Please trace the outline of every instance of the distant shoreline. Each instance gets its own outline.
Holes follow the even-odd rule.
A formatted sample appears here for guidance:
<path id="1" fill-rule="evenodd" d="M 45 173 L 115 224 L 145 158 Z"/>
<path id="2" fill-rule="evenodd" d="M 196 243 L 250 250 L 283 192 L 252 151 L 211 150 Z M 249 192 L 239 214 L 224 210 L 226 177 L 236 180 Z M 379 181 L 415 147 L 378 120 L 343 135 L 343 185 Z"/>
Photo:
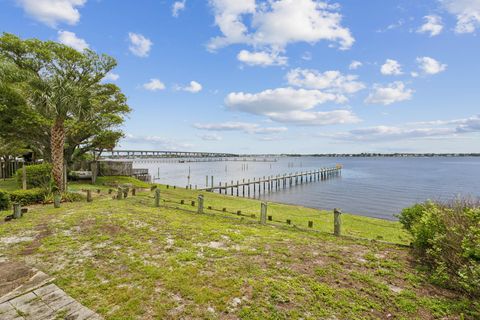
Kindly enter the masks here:
<path id="1" fill-rule="evenodd" d="M 282 154 L 278 156 L 297 157 L 303 157 L 307 156 L 314 157 L 480 157 L 480 153 L 360 153 L 358 154 L 307 154 L 309 155 L 301 154 Z"/>

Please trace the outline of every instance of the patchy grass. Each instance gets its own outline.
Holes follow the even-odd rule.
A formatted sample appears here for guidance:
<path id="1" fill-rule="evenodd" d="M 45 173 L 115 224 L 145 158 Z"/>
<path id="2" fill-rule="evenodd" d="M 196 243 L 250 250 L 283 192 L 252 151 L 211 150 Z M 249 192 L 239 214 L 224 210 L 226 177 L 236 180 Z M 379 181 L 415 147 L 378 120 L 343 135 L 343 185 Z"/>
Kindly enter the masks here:
<path id="1" fill-rule="evenodd" d="M 92 203 L 65 203 L 59 210 L 48 206 L 34 206 L 22 219 L 0 224 L 0 251 L 7 259 L 24 261 L 56 277 L 56 284 L 82 303 L 110 319 L 300 319 L 338 318 L 343 319 L 414 319 L 459 318 L 474 319 L 480 316 L 480 304 L 454 292 L 439 288 L 428 283 L 422 271 L 415 269 L 406 247 L 379 242 L 332 236 L 325 232 L 306 232 L 283 224 L 263 226 L 253 222 L 258 220 L 259 203 L 253 200 L 232 198 L 209 193 L 205 195 L 205 206 L 219 207 L 220 211 L 206 210 L 206 214 L 196 214 L 189 201 L 197 198 L 197 192 L 181 189 L 167 189 L 162 185 L 161 193 L 167 207 L 154 208 L 152 192 L 144 192 L 123 200 L 113 200 L 102 192 Z M 344 215 L 345 233 L 365 237 L 376 234 L 388 240 L 406 241 L 395 223 L 357 217 L 348 224 L 349 215 Z M 269 206 L 269 211 L 279 222 L 289 215 L 296 225 L 315 218 L 315 225 L 331 233 L 333 223 L 329 214 L 303 208 L 276 204 Z M 256 218 L 241 217 L 221 211 L 224 206 L 232 211 L 236 209 L 258 214 Z M 375 222 L 375 232 L 359 229 L 368 227 Z M 183 199 L 186 205 L 178 204 Z"/>
<path id="2" fill-rule="evenodd" d="M 260 201 L 253 199 L 234 197 L 208 192 L 169 187 L 168 189 L 164 185 L 160 186 L 162 199 L 167 200 L 166 204 L 178 206 L 185 209 L 194 210 L 191 205 L 191 201 L 197 201 L 199 194 L 204 195 L 204 204 L 205 212 L 209 213 L 220 214 L 231 216 L 239 211 L 244 215 L 246 220 L 258 221 L 260 217 Z M 409 244 L 411 238 L 402 228 L 400 222 L 372 218 L 348 214 L 342 214 L 342 231 L 344 235 L 369 239 L 391 242 L 401 244 Z M 287 219 L 291 220 L 291 227 L 303 229 L 308 229 L 308 220 L 313 222 L 313 230 L 324 232 L 333 232 L 333 212 L 292 205 L 275 203 L 268 203 L 267 215 L 271 215 L 273 220 L 271 223 L 278 225 L 287 226 L 286 221 Z M 185 205 L 180 205 L 180 200 L 184 200 Z M 229 213 L 223 213 L 224 207 Z M 256 217 L 250 218 L 251 214 Z"/>

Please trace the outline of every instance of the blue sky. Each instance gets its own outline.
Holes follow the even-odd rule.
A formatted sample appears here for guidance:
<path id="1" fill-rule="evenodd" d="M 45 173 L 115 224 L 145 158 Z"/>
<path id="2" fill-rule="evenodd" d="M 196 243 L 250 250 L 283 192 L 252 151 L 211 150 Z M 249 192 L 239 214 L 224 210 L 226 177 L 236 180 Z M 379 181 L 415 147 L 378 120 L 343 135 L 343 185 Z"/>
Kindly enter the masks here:
<path id="1" fill-rule="evenodd" d="M 120 144 L 125 149 L 185 150 L 254 153 L 406 152 L 479 152 L 480 140 L 480 40 L 480 0 L 385 1 L 381 0 L 357 1 L 273 0 L 269 1 L 251 0 L 120 1 L 106 0 L 0 0 L 0 31 L 13 33 L 25 38 L 33 37 L 59 41 L 80 50 L 87 48 L 116 57 L 119 65 L 105 81 L 112 81 L 123 89 L 133 110 L 123 129 L 127 136 Z"/>

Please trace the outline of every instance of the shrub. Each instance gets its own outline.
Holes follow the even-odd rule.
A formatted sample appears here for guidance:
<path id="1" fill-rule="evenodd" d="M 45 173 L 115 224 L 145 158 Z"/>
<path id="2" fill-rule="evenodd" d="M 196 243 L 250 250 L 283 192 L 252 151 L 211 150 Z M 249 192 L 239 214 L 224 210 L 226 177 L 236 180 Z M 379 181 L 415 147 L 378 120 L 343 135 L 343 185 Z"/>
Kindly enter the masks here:
<path id="1" fill-rule="evenodd" d="M 480 296 L 480 207 L 478 202 L 463 200 L 456 200 L 449 203 L 437 203 L 429 202 L 409 208 L 403 210 L 399 217 L 405 229 L 409 231 L 413 237 L 412 243 L 415 254 L 421 263 L 429 267 L 431 272 L 431 279 L 436 283 L 454 289 L 463 291 L 473 296 Z"/>
<path id="2" fill-rule="evenodd" d="M 64 192 L 66 193 L 62 193 L 62 197 L 61 201 L 64 202 L 73 202 L 80 201 L 84 200 L 84 196 L 82 194 L 71 192 Z M 53 203 L 54 201 L 54 193 L 49 193 L 44 195 L 44 199 L 43 202 L 46 203 Z"/>
<path id="3" fill-rule="evenodd" d="M 44 200 L 45 195 L 45 191 L 44 190 L 39 188 L 34 188 L 36 189 L 23 190 L 19 190 L 11 192 L 10 193 L 10 198 L 12 202 L 20 203 L 22 205 L 27 205 L 31 204 L 42 203 Z"/>
<path id="4" fill-rule="evenodd" d="M 10 208 L 10 194 L 5 191 L 1 191 L 0 189 L 0 211 L 2 210 L 6 210 Z"/>
<path id="5" fill-rule="evenodd" d="M 26 167 L 26 174 L 27 186 L 30 190 L 30 188 L 42 188 L 46 189 L 50 187 L 52 180 L 51 172 L 52 170 L 52 165 L 47 163 L 43 163 L 45 164 L 31 165 Z M 16 173 L 16 178 L 17 182 L 20 187 L 22 186 L 22 169 L 18 169 Z"/>

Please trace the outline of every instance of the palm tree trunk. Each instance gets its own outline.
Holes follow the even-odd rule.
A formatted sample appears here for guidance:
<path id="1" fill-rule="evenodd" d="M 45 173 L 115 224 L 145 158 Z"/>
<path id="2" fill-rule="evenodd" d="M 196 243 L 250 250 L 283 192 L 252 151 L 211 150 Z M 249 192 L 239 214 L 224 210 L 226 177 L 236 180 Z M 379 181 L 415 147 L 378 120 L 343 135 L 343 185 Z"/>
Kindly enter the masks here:
<path id="1" fill-rule="evenodd" d="M 64 191 L 63 177 L 64 159 L 65 130 L 64 125 L 63 119 L 56 119 L 54 124 L 51 130 L 51 147 L 52 169 L 52 174 L 55 184 L 59 191 Z"/>

